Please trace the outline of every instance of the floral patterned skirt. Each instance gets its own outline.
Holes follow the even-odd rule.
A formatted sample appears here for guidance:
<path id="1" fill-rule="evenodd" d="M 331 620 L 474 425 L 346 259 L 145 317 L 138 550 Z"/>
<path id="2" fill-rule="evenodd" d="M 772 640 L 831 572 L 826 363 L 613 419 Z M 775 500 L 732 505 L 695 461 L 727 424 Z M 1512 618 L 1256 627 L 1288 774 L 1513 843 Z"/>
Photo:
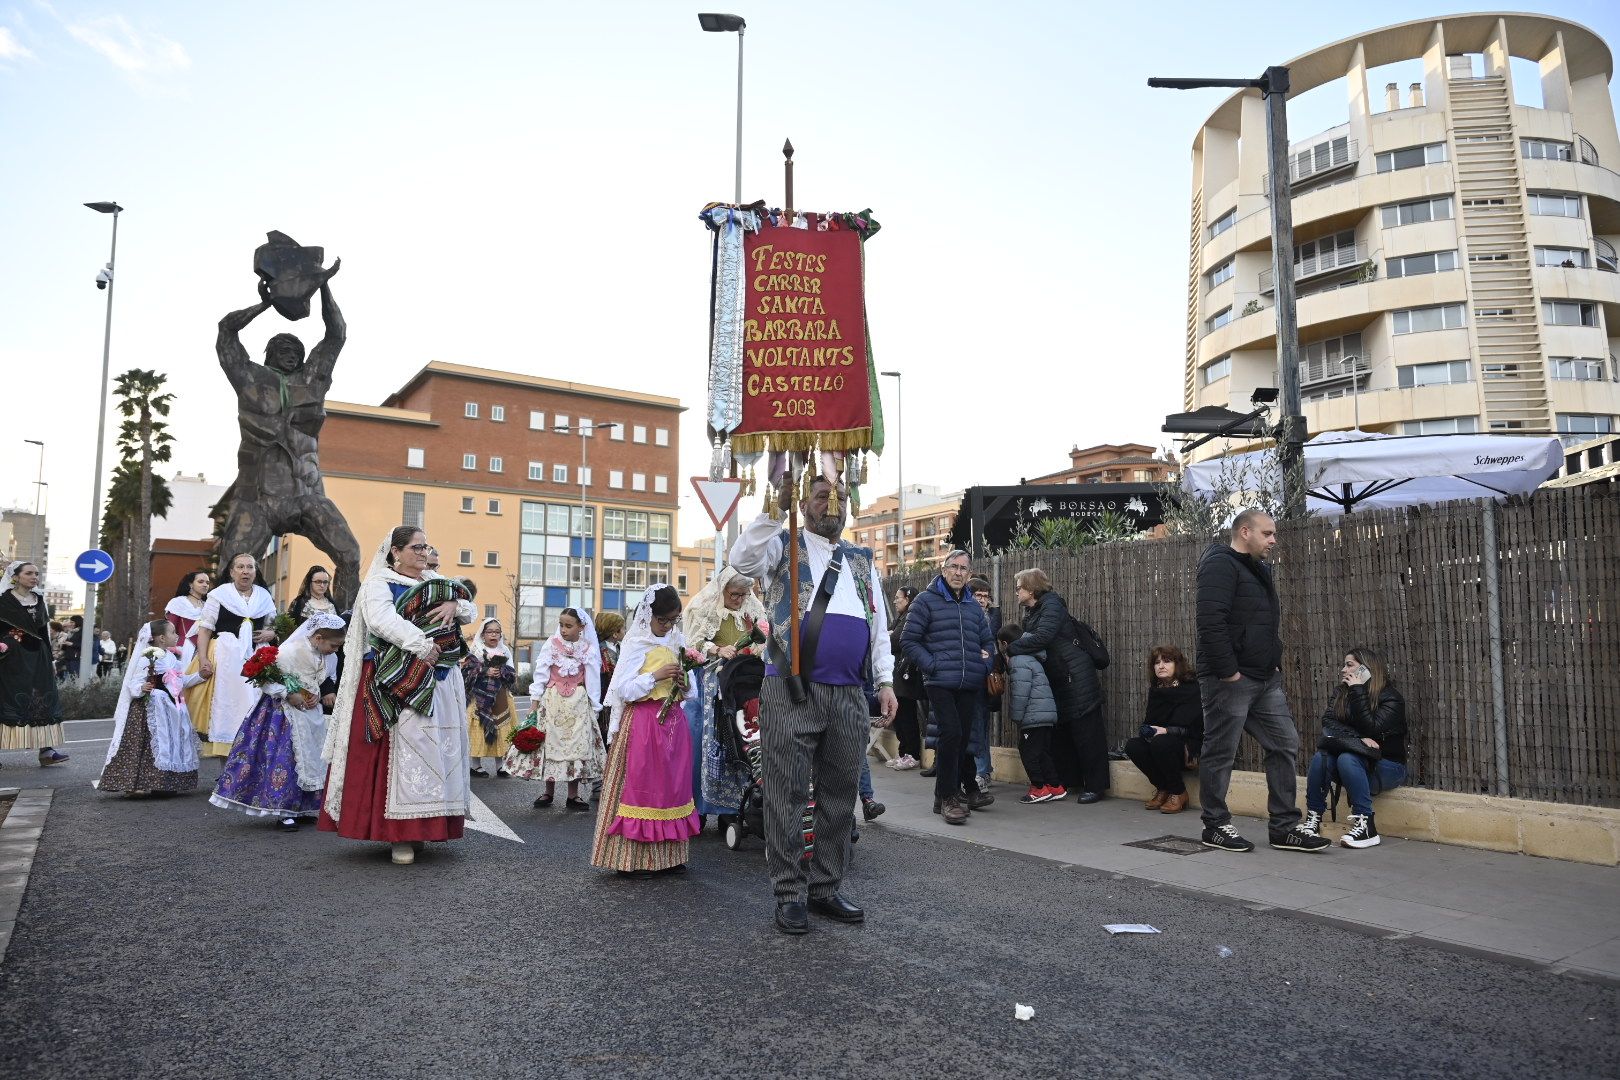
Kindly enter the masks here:
<path id="1" fill-rule="evenodd" d="M 131 702 L 118 748 L 103 770 L 98 787 L 104 793 L 186 792 L 194 790 L 198 783 L 198 772 L 194 769 L 188 772 L 172 772 L 160 770 L 155 764 L 150 727 L 147 716 L 147 703 L 144 697 L 135 697 Z"/>
<path id="2" fill-rule="evenodd" d="M 239 729 L 210 800 L 213 805 L 241 811 L 253 816 L 315 817 L 321 808 L 323 790 L 308 791 L 299 785 L 293 746 L 292 721 L 284 713 L 280 699 L 267 695 L 262 697 Z"/>
<path id="3" fill-rule="evenodd" d="M 539 703 L 540 726 L 545 733 L 545 740 L 534 753 L 520 753 L 515 746 L 509 748 L 502 766 L 517 777 L 565 783 L 581 780 L 593 780 L 602 776 L 606 754 L 595 710 L 582 684 L 565 697 L 553 686 L 548 686 Z"/>

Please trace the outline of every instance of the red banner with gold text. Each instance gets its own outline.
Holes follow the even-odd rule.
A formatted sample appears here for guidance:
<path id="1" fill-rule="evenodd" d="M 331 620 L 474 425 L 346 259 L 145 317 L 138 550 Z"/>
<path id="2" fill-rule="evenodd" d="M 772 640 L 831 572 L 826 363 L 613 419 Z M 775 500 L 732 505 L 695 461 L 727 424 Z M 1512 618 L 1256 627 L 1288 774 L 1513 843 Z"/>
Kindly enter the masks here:
<path id="1" fill-rule="evenodd" d="M 872 424 L 860 235 L 849 228 L 825 231 L 769 225 L 746 237 L 744 248 L 746 278 L 744 336 L 742 420 L 734 435 L 745 446 L 749 436 L 766 436 L 776 449 L 854 449 L 869 444 Z M 795 434 L 805 436 L 796 447 Z"/>

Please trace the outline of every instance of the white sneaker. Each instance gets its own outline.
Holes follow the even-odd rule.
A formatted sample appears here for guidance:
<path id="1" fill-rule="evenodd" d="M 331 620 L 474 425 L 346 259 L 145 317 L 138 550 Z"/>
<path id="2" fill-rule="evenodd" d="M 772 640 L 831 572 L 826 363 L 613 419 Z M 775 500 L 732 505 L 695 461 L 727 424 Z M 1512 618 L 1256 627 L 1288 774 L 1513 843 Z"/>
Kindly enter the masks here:
<path id="1" fill-rule="evenodd" d="M 902 756 L 896 766 L 897 770 L 909 770 L 917 768 L 919 763 L 915 757 L 908 754 Z"/>
<path id="2" fill-rule="evenodd" d="M 977 785 L 980 792 L 987 792 L 990 790 L 992 781 L 988 775 L 981 775 L 976 778 Z"/>

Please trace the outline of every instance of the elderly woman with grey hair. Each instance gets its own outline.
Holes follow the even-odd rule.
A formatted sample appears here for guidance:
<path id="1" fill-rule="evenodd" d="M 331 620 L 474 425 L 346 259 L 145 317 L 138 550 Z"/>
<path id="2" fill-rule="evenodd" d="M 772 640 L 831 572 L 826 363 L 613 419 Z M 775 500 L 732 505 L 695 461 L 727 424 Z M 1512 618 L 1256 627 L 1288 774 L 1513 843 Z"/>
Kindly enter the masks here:
<path id="1" fill-rule="evenodd" d="M 716 704 L 721 666 L 744 650 L 762 650 L 767 616 L 763 603 L 755 594 L 754 579 L 727 565 L 691 600 L 682 617 L 687 644 L 702 653 L 709 660 L 698 672 L 698 695 L 686 703 L 694 750 L 694 799 L 700 816 L 737 814 L 743 794 L 752 780 L 747 761 L 731 761 L 723 750 L 716 724 L 727 718 L 717 716 Z"/>

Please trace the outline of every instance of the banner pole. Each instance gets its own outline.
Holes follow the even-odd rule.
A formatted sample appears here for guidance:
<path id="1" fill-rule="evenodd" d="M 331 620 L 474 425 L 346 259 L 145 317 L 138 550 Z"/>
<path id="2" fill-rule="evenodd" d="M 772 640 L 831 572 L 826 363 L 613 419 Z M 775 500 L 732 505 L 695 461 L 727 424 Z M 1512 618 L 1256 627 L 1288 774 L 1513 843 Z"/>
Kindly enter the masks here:
<path id="1" fill-rule="evenodd" d="M 789 591 L 792 616 L 789 627 L 790 653 L 790 673 L 795 677 L 800 674 L 800 628 L 799 599 L 800 591 L 798 551 L 799 532 L 797 496 L 797 478 L 792 467 L 795 455 L 789 452 L 787 473 L 785 481 L 788 498 L 788 537 Z M 791 224 L 794 199 L 793 147 L 789 138 L 783 145 L 785 195 L 784 208 L 786 220 Z"/>

